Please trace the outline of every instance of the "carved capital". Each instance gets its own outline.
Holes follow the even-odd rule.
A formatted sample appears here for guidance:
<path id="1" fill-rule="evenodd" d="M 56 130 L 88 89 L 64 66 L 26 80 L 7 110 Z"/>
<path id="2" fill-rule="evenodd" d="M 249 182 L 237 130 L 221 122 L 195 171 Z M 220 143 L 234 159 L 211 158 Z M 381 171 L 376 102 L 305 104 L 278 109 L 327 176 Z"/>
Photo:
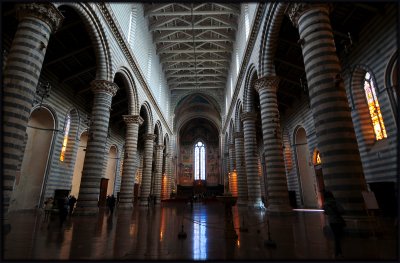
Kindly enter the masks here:
<path id="1" fill-rule="evenodd" d="M 241 116 L 241 121 L 249 120 L 254 121 L 256 121 L 257 114 L 254 112 L 243 112 Z"/>
<path id="2" fill-rule="evenodd" d="M 287 9 L 286 12 L 290 19 L 293 25 L 297 28 L 298 28 L 298 22 L 300 18 L 305 12 L 311 10 L 309 9 L 321 8 L 325 8 L 329 13 L 331 10 L 333 5 L 329 4 L 320 3 L 316 4 L 310 3 L 306 3 L 302 2 L 304 3 L 293 3 L 289 4 Z"/>
<path id="3" fill-rule="evenodd" d="M 118 87 L 115 83 L 105 80 L 93 80 L 91 83 L 91 90 L 95 93 L 99 93 L 104 92 L 109 94 L 113 96 L 115 96 L 119 88 Z"/>
<path id="4" fill-rule="evenodd" d="M 136 124 L 137 122 L 140 126 L 144 121 L 141 117 L 142 116 L 136 115 L 122 115 L 123 119 L 124 120 L 126 124 L 134 123 Z"/>
<path id="5" fill-rule="evenodd" d="M 163 145 L 156 145 L 155 148 L 156 150 L 161 151 L 166 147 Z"/>
<path id="6" fill-rule="evenodd" d="M 34 17 L 44 22 L 49 25 L 53 33 L 57 31 L 60 27 L 64 17 L 60 11 L 52 3 L 46 2 L 41 3 L 25 3 L 17 4 L 16 8 L 18 21 L 21 21 L 25 17 Z"/>
<path id="7" fill-rule="evenodd" d="M 259 94 L 262 89 L 266 89 L 272 92 L 276 92 L 277 89 L 279 84 L 280 78 L 277 76 L 267 76 L 256 80 L 255 83 L 254 88 Z"/>
<path id="8" fill-rule="evenodd" d="M 157 136 L 158 135 L 152 134 L 145 134 L 144 136 L 143 134 L 143 139 L 146 140 L 150 140 L 154 141 Z"/>
<path id="9" fill-rule="evenodd" d="M 244 138 L 244 133 L 242 132 L 235 132 L 234 135 L 235 140 L 237 138 Z"/>

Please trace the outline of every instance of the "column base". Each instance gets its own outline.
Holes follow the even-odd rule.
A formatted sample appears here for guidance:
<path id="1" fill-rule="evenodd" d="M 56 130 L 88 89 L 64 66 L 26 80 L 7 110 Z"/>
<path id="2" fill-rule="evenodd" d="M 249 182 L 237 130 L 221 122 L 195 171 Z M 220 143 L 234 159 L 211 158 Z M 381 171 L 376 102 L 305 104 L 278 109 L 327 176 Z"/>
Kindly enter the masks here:
<path id="1" fill-rule="evenodd" d="M 99 208 L 97 207 L 76 207 L 73 211 L 73 215 L 76 216 L 93 216 L 98 215 L 99 211 Z"/>

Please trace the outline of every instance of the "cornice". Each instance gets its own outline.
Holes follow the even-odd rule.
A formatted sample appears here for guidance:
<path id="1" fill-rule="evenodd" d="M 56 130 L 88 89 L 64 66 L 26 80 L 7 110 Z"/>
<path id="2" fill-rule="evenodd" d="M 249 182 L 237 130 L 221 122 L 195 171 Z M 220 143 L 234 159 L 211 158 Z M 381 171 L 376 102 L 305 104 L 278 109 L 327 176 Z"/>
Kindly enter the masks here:
<path id="1" fill-rule="evenodd" d="M 127 41 L 121 32 L 122 30 L 116 21 L 116 19 L 108 3 L 102 2 L 96 3 L 115 37 L 122 51 L 133 70 L 148 98 L 151 102 L 159 116 L 161 120 L 167 129 L 171 136 L 172 132 L 159 107 L 146 81 L 143 76 L 144 75 L 139 67 L 137 62 L 132 51 L 127 42 Z"/>
<path id="2" fill-rule="evenodd" d="M 262 22 L 262 18 L 265 12 L 267 4 L 265 3 L 258 3 L 257 10 L 256 14 L 253 20 L 253 23 L 251 33 L 249 37 L 249 41 L 248 41 L 244 57 L 243 57 L 240 70 L 239 75 L 237 79 L 235 90 L 231 100 L 230 107 L 228 113 L 225 118 L 222 133 L 225 133 L 228 126 L 229 121 L 235 106 L 235 103 L 231 103 L 234 101 L 236 102 L 240 89 L 242 83 L 245 76 L 246 71 L 246 67 L 245 67 L 248 63 L 253 51 L 254 46 L 259 33 Z"/>

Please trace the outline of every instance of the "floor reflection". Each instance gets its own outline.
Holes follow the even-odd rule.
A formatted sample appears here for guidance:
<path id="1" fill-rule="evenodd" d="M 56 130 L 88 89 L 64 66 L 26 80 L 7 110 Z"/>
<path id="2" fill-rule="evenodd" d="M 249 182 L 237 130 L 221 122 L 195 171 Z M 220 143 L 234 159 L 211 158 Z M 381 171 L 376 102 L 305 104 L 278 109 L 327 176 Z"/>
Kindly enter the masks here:
<path id="1" fill-rule="evenodd" d="M 207 258 L 207 233 L 206 229 L 207 219 L 207 215 L 205 207 L 201 206 L 199 206 L 195 209 L 193 217 L 193 259 L 196 260 L 206 260 Z"/>

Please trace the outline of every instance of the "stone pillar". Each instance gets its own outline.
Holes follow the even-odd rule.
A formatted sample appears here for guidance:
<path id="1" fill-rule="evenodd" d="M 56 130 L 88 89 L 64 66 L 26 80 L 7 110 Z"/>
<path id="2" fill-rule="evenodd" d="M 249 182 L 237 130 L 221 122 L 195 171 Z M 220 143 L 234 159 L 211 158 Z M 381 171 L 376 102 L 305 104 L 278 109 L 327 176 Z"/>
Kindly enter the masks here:
<path id="1" fill-rule="evenodd" d="M 157 145 L 154 147 L 156 151 L 155 169 L 154 176 L 155 176 L 154 183 L 154 194 L 156 198 L 156 203 L 159 204 L 161 199 L 161 193 L 162 173 L 163 153 L 164 145 Z"/>
<path id="2" fill-rule="evenodd" d="M 235 151 L 235 147 L 234 143 L 230 143 L 232 144 L 229 144 L 229 172 L 231 172 L 235 170 L 236 168 L 236 162 Z"/>
<path id="3" fill-rule="evenodd" d="M 126 124 L 125 149 L 123 165 L 123 169 L 121 182 L 120 199 L 118 207 L 122 209 L 129 209 L 133 208 L 134 191 L 135 177 L 136 171 L 138 167 L 139 163 L 136 163 L 137 157 L 137 146 L 139 125 L 143 124 L 143 119 L 138 115 L 122 115 L 123 118 Z"/>
<path id="4" fill-rule="evenodd" d="M 247 205 L 247 197 L 248 193 L 247 188 L 247 181 L 245 165 L 244 154 L 244 136 L 243 132 L 235 132 L 234 136 L 235 140 L 235 145 L 236 165 L 238 185 L 238 196 L 237 205 Z"/>
<path id="5" fill-rule="evenodd" d="M 148 197 L 150 194 L 151 185 L 152 169 L 152 161 L 153 155 L 154 141 L 157 135 L 153 134 L 146 134 L 143 136 L 144 144 L 143 169 L 141 185 L 140 203 L 138 203 L 142 206 L 147 206 L 148 202 Z"/>
<path id="6" fill-rule="evenodd" d="M 341 66 L 336 51 L 329 15 L 329 6 L 324 4 L 296 3 L 290 5 L 287 11 L 292 22 L 298 28 L 299 32 L 308 86 L 310 105 L 314 119 L 317 141 L 321 156 L 324 181 L 326 188 L 332 191 L 337 200 L 342 203 L 348 214 L 357 215 L 365 215 L 365 208 L 361 192 L 366 190 L 366 185 L 350 110 L 341 74 Z"/>
<path id="7" fill-rule="evenodd" d="M 20 168 L 23 152 L 24 154 L 24 139 L 28 122 L 46 51 L 51 33 L 55 32 L 61 25 L 63 17 L 59 10 L 51 3 L 22 3 L 16 5 L 17 15 L 19 22 L 10 50 L 7 56 L 7 61 L 3 73 L 3 143 L 3 172 L 2 176 L 3 184 L 3 205 L 4 211 L 8 210 L 11 194 L 13 190 L 15 179 Z"/>
<path id="8" fill-rule="evenodd" d="M 168 199 L 170 198 L 171 190 L 172 186 L 173 188 L 173 184 L 172 179 L 173 181 L 171 167 L 172 167 L 171 162 L 172 164 L 172 157 L 170 153 L 168 152 L 167 151 L 165 158 L 166 164 L 165 170 L 167 178 L 166 193 L 165 198 Z"/>
<path id="9" fill-rule="evenodd" d="M 230 153 L 226 152 L 224 154 L 224 168 L 225 166 L 223 177 L 224 193 L 227 193 L 229 189 L 229 182 L 228 178 L 230 162 L 229 158 L 229 154 Z"/>
<path id="10" fill-rule="evenodd" d="M 281 130 L 279 120 L 279 113 L 277 99 L 277 94 L 276 94 L 279 82 L 279 78 L 275 76 L 268 76 L 257 80 L 255 84 L 255 90 L 259 93 L 261 109 L 261 115 L 263 138 L 265 158 L 267 182 L 268 187 L 267 192 L 268 207 L 267 208 L 269 212 L 291 212 L 292 210 L 290 206 L 284 160 L 283 153 L 283 148 Z"/>
<path id="11" fill-rule="evenodd" d="M 98 204 L 100 189 L 100 183 L 103 172 L 103 165 L 106 154 L 105 146 L 107 141 L 108 130 L 112 97 L 116 94 L 118 87 L 116 84 L 105 80 L 95 80 L 91 82 L 91 89 L 94 94 L 89 134 L 83 168 L 78 201 L 76 209 L 74 211 L 75 214 L 96 214 L 98 211 Z"/>
<path id="12" fill-rule="evenodd" d="M 242 122 L 243 120 L 244 141 L 244 145 L 245 163 L 247 179 L 248 195 L 248 207 L 263 207 L 261 197 L 260 182 L 258 174 L 258 169 L 256 137 L 256 129 L 255 125 L 256 119 L 256 113 L 252 112 L 244 112 L 241 117 Z"/>

